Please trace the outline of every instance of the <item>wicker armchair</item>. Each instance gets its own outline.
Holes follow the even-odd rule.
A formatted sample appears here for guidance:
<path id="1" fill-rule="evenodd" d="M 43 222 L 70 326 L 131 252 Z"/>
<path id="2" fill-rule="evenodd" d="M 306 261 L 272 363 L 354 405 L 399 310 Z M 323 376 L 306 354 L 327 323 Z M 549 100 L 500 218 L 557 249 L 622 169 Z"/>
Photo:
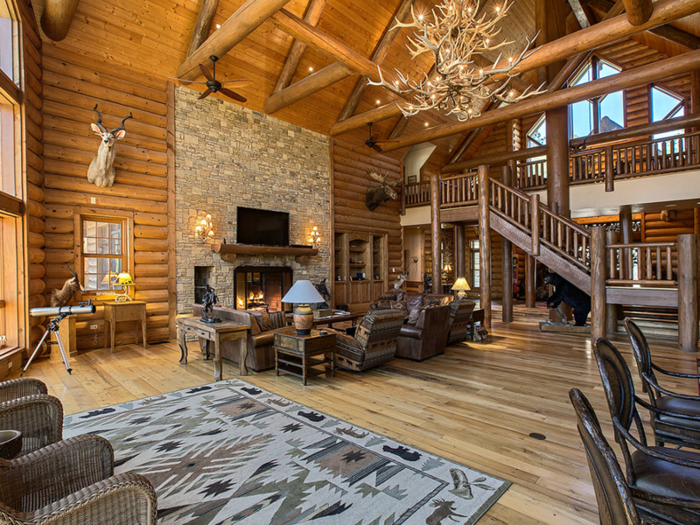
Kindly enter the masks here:
<path id="1" fill-rule="evenodd" d="M 52 396 L 46 395 L 46 386 L 40 381 L 33 379 L 17 379 L 0 383 L 0 428 L 22 431 L 22 455 L 62 440 L 63 420 L 63 409 L 60 400 Z"/>
<path id="2" fill-rule="evenodd" d="M 131 473 L 113 475 L 114 465 L 113 449 L 107 440 L 98 436 L 80 436 L 62 441 L 11 461 L 0 460 L 0 523 L 24 524 L 57 524 L 85 525 L 98 523 L 102 525 L 155 524 L 157 511 L 156 494 L 150 482 L 143 476 Z"/>

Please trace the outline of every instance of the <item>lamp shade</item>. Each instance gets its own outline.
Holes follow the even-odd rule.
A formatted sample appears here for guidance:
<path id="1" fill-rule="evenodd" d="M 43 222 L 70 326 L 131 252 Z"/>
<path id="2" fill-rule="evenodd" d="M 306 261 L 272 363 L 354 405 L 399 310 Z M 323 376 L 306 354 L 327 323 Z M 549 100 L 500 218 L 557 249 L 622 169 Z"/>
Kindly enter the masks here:
<path id="1" fill-rule="evenodd" d="M 120 273 L 119 273 L 116 279 L 116 284 L 119 285 L 131 285 L 135 284 L 131 276 L 128 272 L 122 272 Z"/>
<path id="2" fill-rule="evenodd" d="M 282 300 L 282 302 L 299 304 L 320 303 L 324 302 L 323 298 L 316 289 L 310 280 L 300 280 L 295 283 Z"/>
<path id="3" fill-rule="evenodd" d="M 471 290 L 471 289 L 468 283 L 464 277 L 459 277 L 454 283 L 451 289 L 451 290 L 456 291 L 467 291 Z"/>

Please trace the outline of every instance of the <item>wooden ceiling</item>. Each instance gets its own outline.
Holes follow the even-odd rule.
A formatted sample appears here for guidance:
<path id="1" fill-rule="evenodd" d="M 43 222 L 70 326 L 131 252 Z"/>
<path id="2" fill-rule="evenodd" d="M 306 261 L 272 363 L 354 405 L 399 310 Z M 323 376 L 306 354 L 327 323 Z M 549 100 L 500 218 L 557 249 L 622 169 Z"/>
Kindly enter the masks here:
<path id="1" fill-rule="evenodd" d="M 200 0 L 80 0 L 71 28 L 65 40 L 51 45 L 111 62 L 116 67 L 124 67 L 162 81 L 175 76 L 177 68 L 185 59 L 199 8 Z M 217 66 L 217 78 L 251 78 L 255 84 L 239 91 L 249 99 L 245 107 L 263 113 L 263 103 L 272 93 L 294 39 L 268 21 L 264 23 L 221 59 Z M 401 0 L 328 0 L 317 25 L 319 29 L 366 57 L 370 57 Z M 359 77 L 354 75 L 277 112 L 272 116 L 321 133 L 328 134 L 351 94 Z M 531 38 L 535 35 L 534 0 L 516 0 L 503 29 L 503 37 L 516 42 L 515 46 L 522 46 L 526 36 Z M 389 71 L 397 69 L 415 78 L 431 68 L 430 57 L 424 55 L 412 61 L 406 47 L 409 30 L 402 30 L 382 65 Z M 307 47 L 292 82 L 308 77 L 310 67 L 316 72 L 334 61 L 312 48 Z M 355 114 L 374 108 L 378 99 L 384 105 L 394 97 L 381 87 L 369 87 Z M 420 115 L 412 119 L 405 133 L 410 133 L 447 122 L 448 118 L 436 113 Z M 224 22 L 243 4 L 245 0 L 220 0 L 213 27 Z M 395 118 L 380 122 L 376 127 L 382 138 L 388 137 L 399 119 Z M 291 0 L 285 7 L 302 18 L 309 0 Z M 462 140 L 463 135 L 438 140 L 438 148 L 447 152 Z M 416 0 L 416 12 L 428 12 L 439 0 Z M 698 25 L 687 19 L 675 24 L 687 30 L 698 32 Z M 349 137 L 358 140 L 365 138 L 366 130 L 356 130 Z M 35 10 L 40 18 L 44 0 L 34 0 Z M 497 0 L 488 0 L 485 9 L 492 9 Z"/>

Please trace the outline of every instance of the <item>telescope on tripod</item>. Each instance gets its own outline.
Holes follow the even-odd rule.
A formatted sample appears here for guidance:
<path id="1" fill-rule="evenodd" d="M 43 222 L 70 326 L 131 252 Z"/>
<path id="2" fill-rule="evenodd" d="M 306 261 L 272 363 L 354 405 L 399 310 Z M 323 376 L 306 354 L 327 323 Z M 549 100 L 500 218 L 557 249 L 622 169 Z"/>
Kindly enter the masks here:
<path id="1" fill-rule="evenodd" d="M 82 314 L 94 314 L 97 308 L 89 301 L 86 303 L 80 303 L 76 306 L 44 307 L 30 309 L 29 314 L 33 317 L 55 317 L 49 321 L 49 325 L 24 368 L 20 376 L 24 374 L 50 334 L 56 334 L 56 338 L 62 357 L 64 363 L 69 374 L 71 374 L 71 369 L 66 352 L 61 339 L 58 334 L 60 322 L 68 316 Z"/>

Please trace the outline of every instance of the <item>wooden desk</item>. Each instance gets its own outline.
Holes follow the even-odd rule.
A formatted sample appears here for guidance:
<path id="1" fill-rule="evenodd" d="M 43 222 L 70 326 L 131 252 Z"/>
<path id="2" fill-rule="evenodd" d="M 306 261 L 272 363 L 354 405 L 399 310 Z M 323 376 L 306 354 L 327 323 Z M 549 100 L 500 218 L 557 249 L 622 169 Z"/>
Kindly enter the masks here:
<path id="1" fill-rule="evenodd" d="M 123 303 L 109 302 L 104 304 L 104 323 L 105 349 L 109 340 L 110 343 L 110 348 L 113 353 L 114 347 L 116 328 L 116 323 L 126 321 L 132 321 L 136 322 L 135 335 L 136 333 L 136 343 L 138 343 L 138 335 L 139 325 L 138 321 L 141 321 L 143 344 L 144 350 L 147 346 L 147 340 L 146 302 L 141 301 L 128 301 Z M 107 329 L 109 324 L 109 339 Z"/>
<path id="2" fill-rule="evenodd" d="M 190 333 L 206 341 L 206 358 L 209 358 L 209 343 L 213 341 L 215 349 L 214 354 L 215 382 L 222 379 L 221 341 L 238 340 L 240 349 L 239 360 L 240 376 L 247 376 L 248 372 L 246 364 L 248 349 L 247 345 L 248 331 L 252 326 L 225 320 L 219 323 L 205 323 L 196 318 L 178 318 L 177 322 L 179 330 L 179 345 L 181 352 L 180 364 L 186 364 L 188 355 L 186 340 L 186 335 Z"/>
<path id="3" fill-rule="evenodd" d="M 284 373 L 302 378 L 304 386 L 306 385 L 308 376 L 326 373 L 325 369 L 321 371 L 311 369 L 313 367 L 330 363 L 331 376 L 334 377 L 335 365 L 334 361 L 336 338 L 334 331 L 322 334 L 317 330 L 311 330 L 310 335 L 297 335 L 295 327 L 289 327 L 276 331 L 274 335 L 275 361 L 276 374 Z M 312 357 L 323 355 L 323 359 L 312 359 Z"/>

